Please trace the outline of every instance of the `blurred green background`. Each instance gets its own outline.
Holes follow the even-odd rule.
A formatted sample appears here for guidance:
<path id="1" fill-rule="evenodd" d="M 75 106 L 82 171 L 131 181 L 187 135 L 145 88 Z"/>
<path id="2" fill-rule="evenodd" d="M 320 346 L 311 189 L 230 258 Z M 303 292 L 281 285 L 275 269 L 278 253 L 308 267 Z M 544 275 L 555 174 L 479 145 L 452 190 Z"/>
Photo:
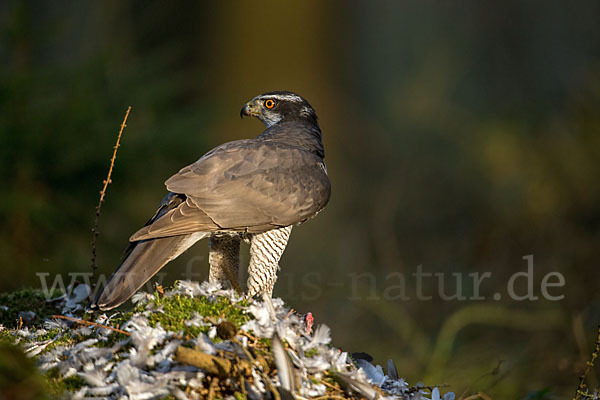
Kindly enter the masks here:
<path id="1" fill-rule="evenodd" d="M 320 116 L 333 192 L 330 204 L 317 218 L 296 229 L 284 257 L 276 292 L 300 312 L 312 311 L 318 322 L 332 326 L 334 343 L 345 350 L 369 352 L 380 365 L 391 357 L 409 383 L 447 384 L 458 394 L 482 391 L 497 399 L 538 398 L 548 388 L 547 398 L 571 397 L 591 349 L 600 315 L 598 252 L 600 237 L 600 2 L 357 2 L 164 2 L 160 1 L 50 2 L 9 1 L 0 3 L 0 220 L 0 292 L 41 284 L 35 273 L 48 272 L 50 283 L 57 274 L 89 271 L 91 231 L 95 208 L 116 135 L 127 106 L 133 106 L 101 216 L 98 258 L 101 272 L 109 274 L 116 267 L 129 236 L 150 217 L 165 193 L 163 181 L 221 142 L 255 136 L 263 130 L 259 121 L 238 118 L 240 106 L 259 93 L 280 89 L 294 90 L 309 100 Z M 468 274 L 491 272 L 480 288 L 483 301 L 443 300 L 438 293 L 438 279 L 427 278 L 422 291 L 433 299 L 417 300 L 413 275 L 420 264 L 427 273 L 443 273 L 446 293 L 456 293 L 456 272 L 465 296 L 474 295 Z M 165 283 L 179 278 L 190 265 L 202 280 L 207 276 L 207 243 L 201 243 L 166 268 Z M 507 283 L 513 274 L 528 268 L 524 256 L 534 254 L 534 290 L 538 301 L 516 301 L 507 296 Z M 549 271 L 563 274 L 566 286 L 550 288 L 551 295 L 565 295 L 559 302 L 542 299 L 539 283 Z M 400 272 L 406 279 L 406 301 L 397 297 Z M 524 293 L 528 286 L 519 278 L 516 292 Z"/>

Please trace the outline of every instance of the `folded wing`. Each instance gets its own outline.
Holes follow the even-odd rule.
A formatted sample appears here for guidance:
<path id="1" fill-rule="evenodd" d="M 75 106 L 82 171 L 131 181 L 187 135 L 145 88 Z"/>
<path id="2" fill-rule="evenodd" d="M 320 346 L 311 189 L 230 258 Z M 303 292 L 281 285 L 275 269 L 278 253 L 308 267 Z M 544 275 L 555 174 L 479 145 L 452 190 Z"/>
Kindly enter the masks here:
<path id="1" fill-rule="evenodd" d="M 166 181 L 167 189 L 183 198 L 182 203 L 133 235 L 131 240 L 137 240 L 186 234 L 197 232 L 234 231 L 256 233 L 301 222 L 313 216 L 325 206 L 329 198 L 330 186 L 321 158 L 317 155 L 299 148 L 274 142 L 243 140 L 229 143 L 216 148 L 193 164 L 184 168 Z"/>

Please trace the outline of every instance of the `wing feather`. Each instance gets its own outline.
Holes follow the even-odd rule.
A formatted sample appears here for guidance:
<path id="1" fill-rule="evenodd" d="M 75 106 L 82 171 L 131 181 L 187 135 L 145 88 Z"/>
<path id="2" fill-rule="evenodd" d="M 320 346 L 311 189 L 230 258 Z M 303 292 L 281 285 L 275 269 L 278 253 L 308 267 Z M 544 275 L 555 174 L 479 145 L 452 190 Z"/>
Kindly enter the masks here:
<path id="1" fill-rule="evenodd" d="M 133 235 L 131 240 L 137 240 L 199 232 L 228 231 L 262 232 L 278 227 L 296 224 L 313 216 L 326 205 L 330 194 L 330 184 L 321 157 L 297 147 L 266 141 L 241 140 L 227 143 L 211 151 L 194 163 L 184 168 L 166 181 L 167 190 L 184 197 L 184 201 Z"/>
<path id="2" fill-rule="evenodd" d="M 300 222 L 312 216 L 323 208 L 329 199 L 330 189 L 329 179 L 322 166 L 322 159 L 317 155 L 299 148 L 271 142 L 240 141 L 237 151 L 214 151 L 211 156 L 202 158 L 192 165 L 185 168 L 165 182 L 170 191 L 185 194 L 218 225 L 225 229 L 243 226 L 249 230 L 259 225 L 285 226 Z"/>

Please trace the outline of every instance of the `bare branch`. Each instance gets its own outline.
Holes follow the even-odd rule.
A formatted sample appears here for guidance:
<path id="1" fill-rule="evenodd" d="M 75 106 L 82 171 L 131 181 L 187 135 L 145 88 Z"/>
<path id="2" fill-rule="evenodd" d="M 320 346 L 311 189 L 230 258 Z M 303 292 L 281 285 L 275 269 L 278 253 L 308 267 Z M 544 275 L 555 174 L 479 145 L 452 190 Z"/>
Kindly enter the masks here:
<path id="1" fill-rule="evenodd" d="M 93 234 L 92 245 L 92 251 L 91 262 L 92 276 L 91 280 L 92 288 L 90 295 L 95 292 L 95 279 L 97 267 L 96 260 L 96 248 L 98 233 L 98 226 L 101 209 L 105 196 L 108 185 L 111 183 L 111 177 L 118 149 L 120 145 L 120 140 L 126 124 L 131 109 L 130 105 L 127 110 L 119 131 L 112 157 L 110 161 L 110 165 L 106 179 L 103 182 L 103 187 L 100 193 L 100 198 L 96 210 L 94 226 L 92 230 Z"/>

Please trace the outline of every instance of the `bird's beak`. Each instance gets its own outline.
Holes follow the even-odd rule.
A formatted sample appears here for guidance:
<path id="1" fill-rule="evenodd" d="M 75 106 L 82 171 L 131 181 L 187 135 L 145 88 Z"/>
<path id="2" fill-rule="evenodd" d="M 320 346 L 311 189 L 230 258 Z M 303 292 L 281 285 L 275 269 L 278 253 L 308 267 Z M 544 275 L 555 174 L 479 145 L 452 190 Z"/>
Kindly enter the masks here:
<path id="1" fill-rule="evenodd" d="M 240 115 L 241 119 L 242 118 L 245 116 L 252 116 L 256 115 L 253 112 L 253 105 L 249 101 L 248 104 L 247 102 L 241 110 Z"/>

